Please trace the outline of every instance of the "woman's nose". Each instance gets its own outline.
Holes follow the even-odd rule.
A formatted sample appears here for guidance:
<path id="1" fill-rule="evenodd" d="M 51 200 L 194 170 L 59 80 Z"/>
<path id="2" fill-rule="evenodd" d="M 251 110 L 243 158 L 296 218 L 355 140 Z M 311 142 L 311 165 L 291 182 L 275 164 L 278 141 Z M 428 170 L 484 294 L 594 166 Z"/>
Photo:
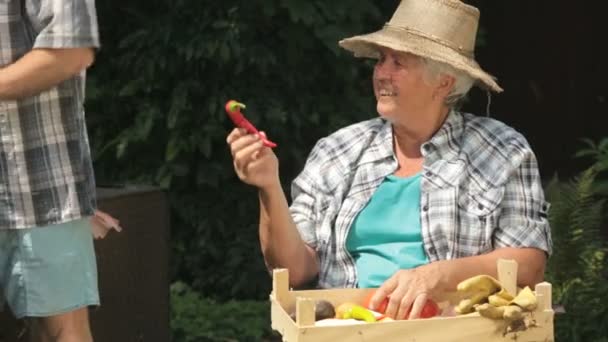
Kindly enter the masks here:
<path id="1" fill-rule="evenodd" d="M 375 67 L 375 77 L 378 79 L 389 79 L 391 74 L 391 70 L 386 61 L 378 61 L 378 62 Z"/>

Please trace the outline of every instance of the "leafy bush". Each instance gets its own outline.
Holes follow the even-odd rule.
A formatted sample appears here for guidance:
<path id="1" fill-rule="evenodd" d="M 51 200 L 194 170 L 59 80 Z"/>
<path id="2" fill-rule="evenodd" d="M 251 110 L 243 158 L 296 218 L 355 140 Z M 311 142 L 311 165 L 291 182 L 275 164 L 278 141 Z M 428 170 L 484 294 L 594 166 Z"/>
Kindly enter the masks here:
<path id="1" fill-rule="evenodd" d="M 555 178 L 546 189 L 548 200 L 553 203 L 549 218 L 552 226 L 554 253 L 549 260 L 546 277 L 553 285 L 554 302 L 563 304 L 567 314 L 555 316 L 555 333 L 557 341 L 608 341 L 608 246 L 605 239 L 600 238 L 600 228 L 604 222 L 603 217 L 606 206 L 606 195 L 597 192 L 597 178 L 605 168 L 608 154 L 588 154 L 592 150 L 598 151 L 597 146 L 592 145 L 590 150 L 579 155 L 596 155 L 596 163 L 573 181 L 561 183 Z"/>
<path id="2" fill-rule="evenodd" d="M 605 137 L 597 143 L 589 139 L 583 139 L 583 141 L 587 147 L 579 151 L 575 156 L 582 157 L 589 157 L 596 162 L 594 167 L 600 172 L 608 170 L 608 137 Z M 594 187 L 594 192 L 600 195 L 608 197 L 608 175 L 604 174 L 597 175 L 599 176 Z"/>
<path id="3" fill-rule="evenodd" d="M 255 301 L 229 301 L 221 303 L 208 298 L 204 298 L 184 283 L 176 282 L 171 287 L 171 320 L 172 342 L 228 341 L 261 341 L 271 336 L 270 323 L 270 313 L 269 302 Z"/>

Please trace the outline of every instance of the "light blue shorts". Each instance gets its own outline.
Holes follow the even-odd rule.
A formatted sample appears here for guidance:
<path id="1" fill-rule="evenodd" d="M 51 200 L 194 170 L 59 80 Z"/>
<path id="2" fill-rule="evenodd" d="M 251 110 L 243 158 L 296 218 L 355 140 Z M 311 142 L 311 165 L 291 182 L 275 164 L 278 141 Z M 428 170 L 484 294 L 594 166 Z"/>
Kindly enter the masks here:
<path id="1" fill-rule="evenodd" d="M 63 313 L 91 305 L 99 305 L 96 261 L 90 224 L 88 219 L 81 219 L 57 225 L 29 229 L 7 230 L 0 230 L 0 311 L 6 301 L 15 317 L 45 317 Z"/>

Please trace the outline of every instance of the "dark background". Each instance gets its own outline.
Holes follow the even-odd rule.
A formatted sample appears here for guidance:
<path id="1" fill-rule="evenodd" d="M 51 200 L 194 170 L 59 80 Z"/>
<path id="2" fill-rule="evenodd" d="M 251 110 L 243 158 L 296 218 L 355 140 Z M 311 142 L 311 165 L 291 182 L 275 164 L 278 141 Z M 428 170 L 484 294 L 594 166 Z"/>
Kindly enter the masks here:
<path id="1" fill-rule="evenodd" d="M 580 138 L 598 139 L 608 135 L 608 127 L 605 123 L 608 115 L 608 70 L 607 37 L 608 31 L 604 1 L 573 2 L 569 1 L 467 1 L 481 10 L 480 25 L 483 29 L 482 42 L 476 53 L 479 63 L 489 72 L 495 76 L 505 92 L 492 97 L 492 116 L 513 126 L 526 136 L 536 153 L 543 178 L 548 178 L 556 172 L 564 176 L 571 176 L 586 166 L 586 160 L 573 160 L 572 156 L 582 146 Z M 485 113 L 485 93 L 474 91 L 470 107 L 477 113 Z"/>

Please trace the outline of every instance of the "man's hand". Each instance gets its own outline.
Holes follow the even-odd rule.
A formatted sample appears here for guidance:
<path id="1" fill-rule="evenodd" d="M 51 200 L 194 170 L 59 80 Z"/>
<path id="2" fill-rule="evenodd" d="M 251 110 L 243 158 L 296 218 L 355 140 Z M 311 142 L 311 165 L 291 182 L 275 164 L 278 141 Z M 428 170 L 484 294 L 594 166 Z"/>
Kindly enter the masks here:
<path id="1" fill-rule="evenodd" d="M 16 100 L 37 94 L 54 86 L 78 74 L 92 64 L 94 59 L 94 53 L 92 48 L 71 48 L 67 49 L 34 49 L 26 54 L 14 63 L 0 69 L 0 100 Z"/>
<path id="2" fill-rule="evenodd" d="M 432 263 L 412 269 L 406 270 L 399 270 L 380 287 L 372 298 L 371 303 L 372 307 L 377 307 L 387 296 L 389 300 L 385 314 L 390 317 L 396 319 L 414 319 L 419 317 L 424 306 L 428 299 L 432 299 L 439 290 L 442 278 L 442 274 L 438 263 Z"/>
<path id="3" fill-rule="evenodd" d="M 90 221 L 91 223 L 92 233 L 95 239 L 103 239 L 109 231 L 113 229 L 118 232 L 123 231 L 119 224 L 119 221 L 106 213 L 98 210 L 96 210 L 94 216 L 91 217 Z"/>

